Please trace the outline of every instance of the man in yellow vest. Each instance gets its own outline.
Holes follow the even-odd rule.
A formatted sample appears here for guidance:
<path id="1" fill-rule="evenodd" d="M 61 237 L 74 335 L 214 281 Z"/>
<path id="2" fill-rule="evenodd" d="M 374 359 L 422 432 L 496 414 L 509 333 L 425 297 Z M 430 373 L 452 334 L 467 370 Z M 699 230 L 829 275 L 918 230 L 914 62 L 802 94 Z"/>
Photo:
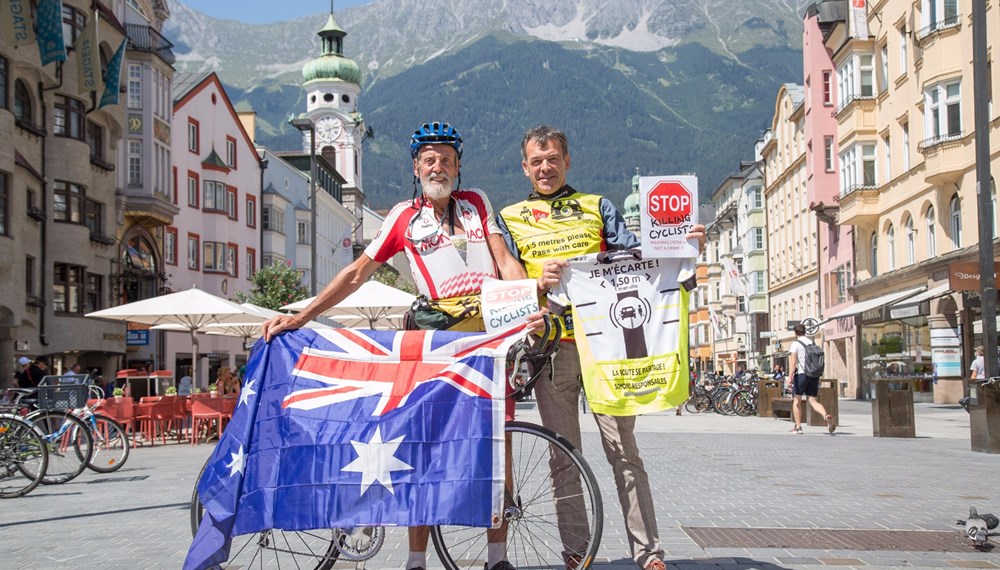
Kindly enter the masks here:
<path id="1" fill-rule="evenodd" d="M 525 266 L 529 277 L 536 279 L 540 293 L 545 293 L 558 282 L 568 258 L 601 251 L 639 247 L 639 241 L 626 227 L 622 215 L 609 200 L 597 195 L 580 193 L 565 183 L 570 163 L 568 142 L 564 133 L 549 126 L 540 126 L 527 131 L 522 142 L 522 169 L 534 188 L 528 199 L 504 208 L 498 217 L 498 224 L 510 250 Z M 657 530 L 650 486 L 634 436 L 635 416 L 613 416 L 594 413 L 605 452 L 613 470 L 633 558 L 641 569 L 665 570 L 664 553 Z M 563 435 L 577 447 L 582 448 L 578 409 L 580 390 L 580 363 L 572 332 L 572 319 L 568 317 L 565 323 L 566 334 L 549 372 L 543 374 L 536 384 L 537 402 L 543 425 Z M 557 499 L 563 554 L 568 569 L 578 568 L 587 545 L 568 528 L 586 517 L 579 481 L 553 480 Z M 554 479 L 564 479 L 573 472 L 567 465 L 550 465 Z M 689 236 L 704 244 L 704 226 L 698 224 Z"/>

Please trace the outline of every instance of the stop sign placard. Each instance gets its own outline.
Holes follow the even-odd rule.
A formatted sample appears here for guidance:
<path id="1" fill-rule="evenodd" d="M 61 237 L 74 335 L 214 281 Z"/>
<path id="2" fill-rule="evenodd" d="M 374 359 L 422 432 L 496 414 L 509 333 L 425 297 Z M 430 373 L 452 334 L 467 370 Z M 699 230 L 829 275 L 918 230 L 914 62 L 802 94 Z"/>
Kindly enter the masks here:
<path id="1" fill-rule="evenodd" d="M 647 211 L 650 217 L 661 225 L 677 225 L 689 221 L 692 210 L 692 192 L 678 181 L 663 181 L 656 184 L 650 191 L 647 197 Z"/>

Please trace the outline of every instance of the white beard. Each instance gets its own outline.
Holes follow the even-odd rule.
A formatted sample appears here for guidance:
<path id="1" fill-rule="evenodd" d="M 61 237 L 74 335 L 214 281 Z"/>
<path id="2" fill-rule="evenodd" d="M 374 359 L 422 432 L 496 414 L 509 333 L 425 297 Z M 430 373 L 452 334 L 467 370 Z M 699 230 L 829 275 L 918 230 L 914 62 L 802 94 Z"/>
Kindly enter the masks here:
<path id="1" fill-rule="evenodd" d="M 450 180 L 446 183 L 432 181 L 428 179 L 429 180 L 422 180 L 421 185 L 423 193 L 431 200 L 439 200 L 449 197 L 452 191 L 452 185 Z"/>

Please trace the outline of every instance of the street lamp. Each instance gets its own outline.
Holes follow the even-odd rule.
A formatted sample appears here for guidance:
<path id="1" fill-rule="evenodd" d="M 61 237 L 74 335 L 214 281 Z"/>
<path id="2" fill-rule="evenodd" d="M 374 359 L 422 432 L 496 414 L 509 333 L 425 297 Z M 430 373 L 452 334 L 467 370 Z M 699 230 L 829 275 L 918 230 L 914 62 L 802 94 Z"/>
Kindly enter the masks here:
<path id="1" fill-rule="evenodd" d="M 301 116 L 289 118 L 289 123 L 302 132 L 308 131 L 310 135 L 310 191 L 309 195 L 310 207 L 311 243 L 310 290 L 313 296 L 317 295 L 317 180 L 317 170 L 315 136 L 315 125 L 311 118 Z"/>

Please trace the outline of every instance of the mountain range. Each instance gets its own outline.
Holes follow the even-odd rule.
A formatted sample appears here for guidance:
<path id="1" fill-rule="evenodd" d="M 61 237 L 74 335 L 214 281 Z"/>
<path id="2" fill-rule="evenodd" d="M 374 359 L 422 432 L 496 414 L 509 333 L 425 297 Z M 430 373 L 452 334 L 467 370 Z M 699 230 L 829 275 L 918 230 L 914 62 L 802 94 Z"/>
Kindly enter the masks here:
<path id="1" fill-rule="evenodd" d="M 520 170 L 520 137 L 526 129 L 545 122 L 565 130 L 570 138 L 572 163 L 568 181 L 578 189 L 606 195 L 621 205 L 634 175 L 697 173 L 703 201 L 742 160 L 753 159 L 753 141 L 768 127 L 780 83 L 801 81 L 801 1 L 777 0 L 477 0 L 380 0 L 364 6 L 335 12 L 336 21 L 347 33 L 344 52 L 358 63 L 364 75 L 359 106 L 375 135 L 364 143 L 364 189 L 371 207 L 382 208 L 411 195 L 412 177 L 406 143 L 415 126 L 429 120 L 447 120 L 461 130 L 467 142 L 462 171 L 464 185 L 487 188 L 497 207 L 523 197 L 530 188 Z M 329 14 L 263 25 L 213 19 L 174 1 L 164 33 L 175 45 L 177 71 L 217 71 L 234 103 L 248 104 L 258 113 L 258 141 L 275 150 L 300 148 L 300 134 L 285 123 L 288 114 L 305 110 L 301 67 L 320 53 L 317 33 Z"/>

